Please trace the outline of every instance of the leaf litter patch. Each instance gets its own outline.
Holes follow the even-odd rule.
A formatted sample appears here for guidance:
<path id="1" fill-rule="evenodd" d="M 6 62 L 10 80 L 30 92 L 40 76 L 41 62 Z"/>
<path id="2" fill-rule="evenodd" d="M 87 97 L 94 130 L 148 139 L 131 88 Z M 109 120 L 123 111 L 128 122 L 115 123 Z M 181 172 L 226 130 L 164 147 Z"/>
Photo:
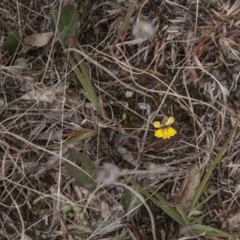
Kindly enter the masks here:
<path id="1" fill-rule="evenodd" d="M 24 16 L 33 17 L 33 12 L 19 16 L 21 24 L 13 16 L 7 31 L 3 33 L 2 55 L 0 67 L 2 82 L 0 98 L 3 105 L 1 111 L 1 156 L 4 162 L 1 166 L 3 191 L 1 200 L 4 213 L 6 203 L 14 202 L 13 206 L 19 205 L 31 217 L 27 219 L 25 215 L 16 217 L 16 209 L 9 210 L 8 221 L 1 229 L 7 229 L 16 220 L 25 224 L 26 234 L 33 239 L 43 237 L 52 239 L 63 234 L 69 234 L 73 238 L 108 238 L 129 239 L 140 236 L 153 239 L 160 235 L 162 239 L 184 236 L 188 238 L 204 234 L 211 237 L 228 236 L 228 231 L 237 231 L 238 212 L 232 213 L 228 205 L 237 209 L 237 188 L 232 184 L 238 180 L 239 172 L 237 167 L 239 162 L 237 153 L 239 128 L 215 168 L 211 169 L 212 163 L 238 119 L 239 113 L 238 95 L 239 57 L 238 2 L 213 4 L 212 2 L 189 4 L 181 1 L 154 3 L 100 3 L 89 4 L 84 2 L 73 6 L 52 6 L 41 8 L 42 29 L 25 20 Z M 205 198 L 194 204 L 200 184 Z M 205 185 L 200 181 L 210 169 L 213 173 Z M 12 236 L 18 239 L 22 230 L 10 227 Z M 39 220 L 48 218 L 50 225 L 36 224 L 34 216 Z M 52 41 L 54 32 L 61 43 Z M 223 220 L 228 224 L 215 227 Z M 49 25 L 49 12 L 54 12 Z M 18 10 L 23 13 L 23 1 Z M 3 10 L 10 8 L 4 2 Z M 227 193 L 231 192 L 235 197 L 229 197 Z M 174 125 L 169 116 L 174 116 Z M 161 227 L 155 229 L 154 222 Z M 71 51 L 63 51 L 70 46 Z M 35 212 L 31 206 L 37 207 Z"/>

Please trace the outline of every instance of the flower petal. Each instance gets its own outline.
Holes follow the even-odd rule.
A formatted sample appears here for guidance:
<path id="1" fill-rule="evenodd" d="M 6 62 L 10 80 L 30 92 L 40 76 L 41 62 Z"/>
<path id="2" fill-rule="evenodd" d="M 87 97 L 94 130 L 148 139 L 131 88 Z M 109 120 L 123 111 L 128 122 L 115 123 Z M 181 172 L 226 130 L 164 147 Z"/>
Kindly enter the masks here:
<path id="1" fill-rule="evenodd" d="M 171 138 L 170 137 L 170 136 L 168 132 L 168 128 L 164 128 L 166 129 L 163 129 L 163 139 Z"/>
<path id="2" fill-rule="evenodd" d="M 158 121 L 154 121 L 153 126 L 156 128 L 160 128 L 161 127 L 161 123 Z"/>
<path id="3" fill-rule="evenodd" d="M 166 125 L 172 125 L 170 124 L 174 123 L 174 117 L 169 117 L 166 122 Z"/>
<path id="4" fill-rule="evenodd" d="M 161 129 L 159 129 L 155 131 L 155 137 L 160 138 L 164 137 L 163 136 L 163 130 Z"/>
<path id="5" fill-rule="evenodd" d="M 169 136 L 173 136 L 177 134 L 177 132 L 174 128 L 170 127 L 169 126 L 168 131 Z"/>

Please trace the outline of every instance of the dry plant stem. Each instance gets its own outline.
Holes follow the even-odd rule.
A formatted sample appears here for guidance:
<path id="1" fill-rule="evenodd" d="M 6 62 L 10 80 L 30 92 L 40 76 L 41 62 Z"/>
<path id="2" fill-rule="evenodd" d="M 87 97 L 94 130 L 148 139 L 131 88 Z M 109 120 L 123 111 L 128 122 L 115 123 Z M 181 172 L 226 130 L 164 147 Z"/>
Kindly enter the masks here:
<path id="1" fill-rule="evenodd" d="M 98 86 L 96 84 L 96 88 L 100 91 L 107 95 L 111 98 L 116 102 L 122 106 L 122 107 L 127 109 L 129 111 L 133 113 L 145 121 L 147 121 L 147 119 L 141 115 L 139 114 L 135 111 L 128 107 L 127 107 L 120 101 L 115 98 L 110 94 L 102 89 Z"/>
<path id="2" fill-rule="evenodd" d="M 187 95 L 187 96 L 189 99 L 189 108 L 192 115 L 193 121 L 194 130 L 195 138 L 197 139 L 196 123 L 195 119 L 195 115 L 193 106 L 189 92 L 187 86 L 186 80 L 186 76 L 184 72 L 183 71 L 184 76 L 183 74 L 183 84 L 185 88 Z M 198 141 L 196 141 L 196 149 L 198 153 L 197 156 L 199 156 L 199 150 Z M 199 161 L 199 166 L 200 164 L 200 158 L 198 159 Z"/>
<path id="3" fill-rule="evenodd" d="M 0 131 L 1 134 L 4 135 L 8 135 L 12 136 L 17 139 L 21 141 L 22 141 L 30 146 L 31 146 L 37 149 L 42 150 L 42 151 L 50 154 L 51 155 L 55 156 L 60 157 L 59 154 L 56 153 L 46 149 L 46 148 L 43 147 L 35 144 L 25 139 L 20 136 L 10 132 Z M 70 161 L 66 158 L 62 156 L 61 156 L 60 160 L 63 160 L 74 166 L 80 170 L 81 171 L 85 173 L 88 177 L 92 179 L 92 176 L 83 169 L 77 165 L 75 164 L 71 161 Z"/>
<path id="4" fill-rule="evenodd" d="M 227 103 L 227 97 L 229 94 L 228 90 L 225 88 L 223 86 L 219 81 L 220 80 L 215 79 L 217 78 L 209 72 L 204 69 L 204 68 L 199 67 L 195 66 L 197 67 L 180 67 L 180 69 L 198 69 L 202 71 L 211 77 L 218 85 L 222 92 L 223 98 L 224 103 Z"/>
<path id="5" fill-rule="evenodd" d="M 147 111 L 148 117 L 146 127 L 142 141 L 141 145 L 140 143 L 140 148 L 138 152 L 138 162 L 140 162 L 141 158 L 145 145 L 146 138 L 148 133 L 151 120 L 151 116 L 149 111 L 151 110 L 147 109 L 148 113 Z"/>
<path id="6" fill-rule="evenodd" d="M 226 141 L 213 161 L 213 162 L 208 170 L 205 175 L 201 182 L 191 203 L 190 208 L 191 209 L 193 210 L 195 208 L 198 201 L 203 192 L 207 182 L 209 179 L 212 173 L 226 151 L 228 147 L 228 146 L 233 139 L 234 136 L 238 125 L 239 119 L 240 118 L 238 118 L 234 127 L 230 134 L 229 138 Z"/>
<path id="7" fill-rule="evenodd" d="M 111 216 L 109 215 L 100 223 L 102 224 L 98 224 L 100 225 L 95 229 L 94 230 L 91 234 L 86 240 L 90 240 L 95 239 L 94 237 L 103 233 L 105 229 L 109 228 L 115 224 L 114 222 L 110 224 L 106 227 L 104 227 L 104 223 L 108 221 Z"/>
<path id="8" fill-rule="evenodd" d="M 51 46 L 49 53 L 49 54 L 46 65 L 45 66 L 41 82 L 42 84 L 43 82 L 48 69 L 49 64 L 52 60 L 53 59 L 52 55 L 54 46 L 54 42 L 55 43 L 58 36 L 58 31 L 57 31 L 60 18 L 60 14 L 62 7 L 61 9 L 62 5 L 62 1 L 64 0 L 60 0 L 57 19 L 56 26 L 56 30 L 54 34 Z"/>
<path id="9" fill-rule="evenodd" d="M 150 217 L 151 222 L 151 226 L 152 228 L 151 227 L 153 238 L 153 240 L 157 240 L 156 231 L 155 223 L 153 215 L 151 210 L 143 197 L 136 191 L 127 185 L 122 183 L 115 183 L 116 186 L 121 186 L 127 189 L 137 196 L 142 202 L 148 212 L 148 213 Z"/>
<path id="10" fill-rule="evenodd" d="M 191 100 L 191 101 L 199 103 L 201 105 L 207 106 L 212 108 L 217 112 L 223 117 L 222 113 L 216 108 L 212 105 L 202 101 L 192 98 L 189 99 L 188 97 L 181 95 L 180 95 L 176 92 L 168 85 L 163 81 L 162 81 L 152 74 L 151 73 L 147 73 L 152 77 L 156 79 L 156 80 L 161 82 L 161 84 L 163 84 L 168 88 L 167 93 L 167 95 L 176 97 L 181 99 L 182 102 L 183 100 L 184 99 Z M 133 67 L 129 67 L 129 64 L 124 63 L 119 61 L 118 59 L 114 58 L 118 65 L 126 71 L 130 72 L 131 74 L 136 73 L 134 74 L 139 74 L 146 73 L 146 72 L 148 68 L 143 71 L 139 71 L 139 69 Z M 150 90 L 140 85 L 132 78 L 132 80 L 136 86 L 148 92 Z M 166 91 L 162 91 L 151 89 L 151 91 L 152 93 L 165 94 L 166 97 Z M 133 72 L 134 69 L 137 72 Z M 96 51 L 100 53 L 102 52 Z M 177 75 L 174 76 L 177 77 Z M 156 100 L 154 99 L 153 99 L 154 101 Z M 184 68 L 183 66 L 182 68 Z M 123 55 L 123 52 L 122 53 Z"/>
<path id="11" fill-rule="evenodd" d="M 148 97 L 150 98 L 154 98 L 152 96 L 145 93 L 133 87 L 132 87 L 129 85 L 120 80 L 118 77 L 105 67 L 100 64 L 88 56 L 88 55 L 81 51 L 77 49 L 71 48 L 64 50 L 67 51 L 73 51 L 78 53 L 88 60 L 89 61 L 96 66 L 100 68 L 108 74 L 119 83 L 128 89 L 132 90 L 133 91 Z"/>
<path id="12" fill-rule="evenodd" d="M 196 16 L 195 23 L 194 34 L 194 38 L 196 36 L 197 26 L 198 20 L 199 6 L 199 0 L 197 0 L 196 3 Z"/>
<path id="13" fill-rule="evenodd" d="M 164 165 L 163 165 L 160 170 L 160 165 L 159 168 L 155 169 L 147 170 L 122 170 L 124 171 L 120 172 L 120 176 L 133 175 L 141 175 L 150 174 L 148 175 L 153 174 L 164 174 L 169 173 L 169 169 L 167 167 L 166 169 Z M 181 175 L 183 175 L 183 171 L 182 173 L 178 173 Z M 177 172 L 177 169 L 176 170 Z"/>
<path id="14" fill-rule="evenodd" d="M 171 87 L 175 80 L 176 80 L 177 76 L 180 71 L 180 69 L 179 69 L 173 79 L 168 87 L 168 88 L 159 106 L 157 112 L 159 112 L 161 108 L 164 103 L 166 98 L 167 98 L 168 95 L 170 90 L 171 90 Z"/>
<path id="15" fill-rule="evenodd" d="M 22 20 L 21 22 L 21 15 L 19 3 L 20 2 L 16 1 L 17 9 L 18 24 L 19 29 L 22 29 L 21 24 Z M 21 36 L 21 32 L 20 30 L 20 34 Z"/>
<path id="16" fill-rule="evenodd" d="M 24 230 L 26 231 L 31 230 L 32 232 L 32 227 L 37 226 L 38 228 L 39 225 L 37 224 L 40 224 L 44 219 L 48 219 L 51 215 L 51 213 L 49 214 L 45 214 L 44 217 L 35 222 L 30 226 L 29 226 Z M 19 236 L 20 234 L 13 239 L 11 240 L 19 240 Z M 29 240 L 25 237 L 22 239 L 20 240 Z"/>
<path id="17" fill-rule="evenodd" d="M 172 89 L 168 89 L 172 91 L 168 92 L 168 95 L 171 96 L 181 99 L 182 102 L 184 100 L 182 99 L 190 100 L 199 104 L 200 105 L 207 106 L 211 108 L 220 114 L 221 114 L 222 118 L 223 118 L 221 111 L 220 111 L 212 105 L 205 102 L 201 101 L 197 99 L 187 97 L 179 94 Z M 126 71 L 131 71 L 135 74 L 141 74 L 146 73 L 146 72 L 153 62 L 155 60 L 156 56 L 155 57 L 149 65 L 145 70 L 140 70 L 131 66 L 129 70 L 129 65 L 120 61 L 116 58 L 111 58 L 114 60 L 115 60 L 118 65 Z M 154 75 L 150 73 L 147 73 L 158 81 L 159 81 L 167 87 L 170 87 L 163 81 L 162 81 L 159 79 Z M 132 79 L 135 85 L 141 89 L 142 89 L 147 92 L 150 90 L 140 85 L 133 80 L 135 79 Z M 153 93 L 164 94 L 167 92 L 163 91 L 162 91 L 151 89 L 152 94 Z M 97 53 L 102 55 L 108 58 L 109 56 L 98 50 L 94 48 L 93 48 Z M 147 94 L 143 92 L 140 92 L 140 94 L 142 94 L 151 98 L 153 97 Z M 183 68 L 190 69 L 194 69 L 198 67 L 181 67 L 183 70 Z M 166 45 L 171 42 L 167 42 L 169 43 L 165 43 L 165 45 Z M 117 80 L 118 83 L 121 80 Z M 162 47 L 158 52 L 163 48 L 164 47 Z M 132 90 L 135 91 L 136 89 Z M 134 69 L 135 72 L 133 72 Z M 154 101 L 156 100 L 154 99 L 153 99 Z"/>
<path id="18" fill-rule="evenodd" d="M 60 206 L 59 195 L 60 197 L 61 192 L 61 188 L 62 172 L 62 168 L 61 161 L 63 154 L 63 141 L 60 142 L 59 157 L 59 162 L 58 166 L 59 164 L 58 174 L 57 191 L 58 197 L 56 205 L 56 210 L 59 210 Z M 62 110 L 61 113 L 62 111 L 61 118 L 61 131 L 63 134 L 63 130 L 64 114 L 64 107 L 66 98 L 66 94 L 64 89 L 64 100 L 61 105 Z M 65 80 L 66 82 L 66 79 Z"/>
<path id="19" fill-rule="evenodd" d="M 138 23 L 140 18 L 141 12 L 144 6 L 149 0 L 145 0 L 145 1 L 142 5 L 139 11 L 137 19 L 137 21 Z"/>
<path id="20" fill-rule="evenodd" d="M 0 179 L 4 179 L 4 181 L 6 181 L 19 187 L 23 189 L 25 189 L 32 192 L 36 193 L 40 195 L 43 195 L 37 199 L 38 201 L 38 199 L 41 200 L 45 198 L 51 198 L 55 200 L 57 200 L 59 199 L 51 194 L 46 194 L 38 191 L 33 188 L 30 188 L 24 185 L 22 185 L 18 183 L 7 178 L 0 178 Z M 66 203 L 65 199 L 61 199 L 63 200 L 59 200 L 62 201 L 64 203 Z M 51 215 L 50 213 L 49 215 Z M 1 204 L 2 206 L 2 203 Z"/>
<path id="21" fill-rule="evenodd" d="M 90 202 L 98 190 L 104 186 L 105 185 L 99 184 L 101 185 L 97 186 L 97 188 L 92 192 L 88 198 L 83 210 L 82 212 L 83 216 L 86 212 L 90 203 Z"/>
<path id="22" fill-rule="evenodd" d="M 14 198 L 10 192 L 9 193 L 8 188 L 6 185 L 5 188 L 5 189 L 8 193 L 12 201 L 16 207 L 19 217 L 21 221 L 22 230 L 21 231 L 21 240 L 25 240 L 25 236 L 24 238 L 25 232 L 25 227 L 23 218 L 21 214 L 21 212 L 18 205 L 14 199 Z M 4 180 L 4 186 L 5 184 L 5 182 Z"/>

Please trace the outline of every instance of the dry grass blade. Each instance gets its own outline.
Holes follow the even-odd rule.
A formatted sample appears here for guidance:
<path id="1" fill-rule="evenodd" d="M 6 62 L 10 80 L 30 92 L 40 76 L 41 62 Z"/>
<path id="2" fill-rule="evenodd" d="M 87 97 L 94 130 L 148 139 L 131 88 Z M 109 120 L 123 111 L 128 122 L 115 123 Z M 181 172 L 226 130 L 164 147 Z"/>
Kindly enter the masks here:
<path id="1" fill-rule="evenodd" d="M 233 15 L 237 14 L 240 10 L 240 1 L 236 0 L 232 6 L 227 12 L 227 16 Z"/>

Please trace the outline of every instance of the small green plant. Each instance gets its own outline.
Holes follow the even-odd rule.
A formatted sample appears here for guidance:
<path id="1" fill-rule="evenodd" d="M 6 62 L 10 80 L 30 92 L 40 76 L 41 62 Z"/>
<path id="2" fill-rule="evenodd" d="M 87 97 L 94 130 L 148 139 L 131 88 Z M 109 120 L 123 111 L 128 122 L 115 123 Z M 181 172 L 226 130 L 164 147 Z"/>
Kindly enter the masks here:
<path id="1" fill-rule="evenodd" d="M 77 42 L 72 38 L 70 39 L 74 34 L 77 26 L 77 13 L 76 9 L 72 6 L 68 6 L 61 9 L 60 15 L 55 16 L 52 20 L 51 27 L 53 31 L 57 31 L 58 40 L 59 40 L 64 50 L 66 50 L 65 41 L 69 40 L 69 43 L 72 47 L 77 48 Z M 81 57 L 78 53 L 74 53 L 74 58 L 69 53 L 65 51 L 69 62 L 72 68 L 81 84 L 83 88 L 83 93 L 86 97 L 92 104 L 95 109 L 100 113 L 101 111 L 98 98 L 96 94 L 88 73 L 85 67 Z"/>
<path id="2" fill-rule="evenodd" d="M 68 172 L 71 177 L 75 178 L 79 186 L 92 190 L 94 190 L 96 187 L 96 183 L 90 174 L 95 170 L 95 166 L 94 164 L 85 153 L 75 153 L 77 154 L 72 154 L 68 157 L 69 161 L 70 162 L 65 162 L 65 166 Z M 78 164 L 82 166 L 82 168 L 79 168 L 75 165 L 79 165 Z"/>
<path id="3" fill-rule="evenodd" d="M 20 34 L 19 32 L 10 32 L 8 36 L 4 45 L 7 50 L 11 53 L 13 54 L 18 52 L 21 51 L 23 46 L 22 46 Z"/>

